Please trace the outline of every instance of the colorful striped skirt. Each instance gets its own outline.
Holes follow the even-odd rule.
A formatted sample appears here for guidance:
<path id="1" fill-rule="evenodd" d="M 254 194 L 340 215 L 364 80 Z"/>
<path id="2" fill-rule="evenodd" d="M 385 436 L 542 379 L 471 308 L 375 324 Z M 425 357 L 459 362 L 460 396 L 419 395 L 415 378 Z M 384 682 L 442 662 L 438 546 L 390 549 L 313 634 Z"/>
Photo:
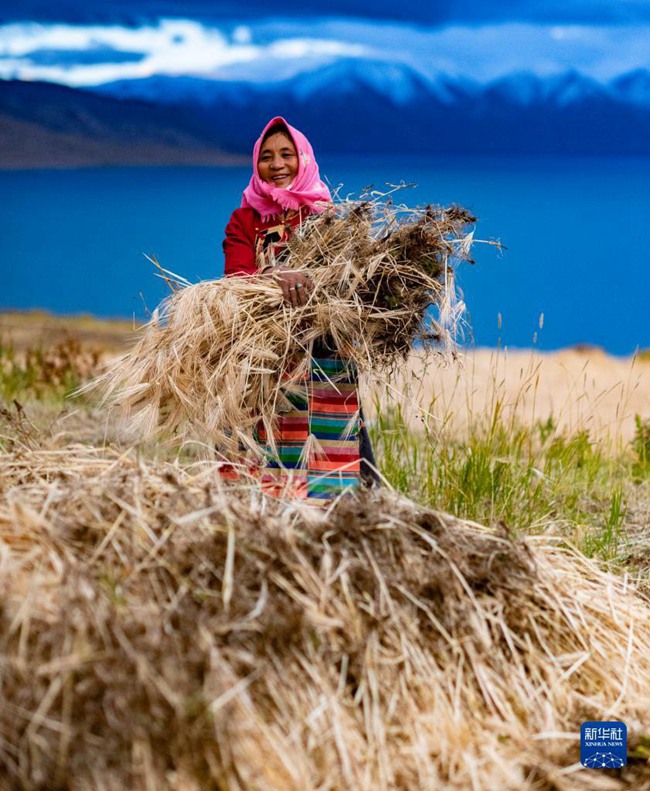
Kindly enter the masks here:
<path id="1" fill-rule="evenodd" d="M 336 354 L 312 358 L 310 369 L 298 386 L 285 393 L 291 408 L 278 414 L 274 427 L 272 443 L 261 426 L 257 433 L 257 440 L 265 449 L 266 465 L 262 472 L 262 486 L 264 491 L 274 496 L 304 499 L 314 505 L 325 505 L 344 492 L 358 488 L 360 481 L 360 415 L 357 371 L 353 363 Z"/>

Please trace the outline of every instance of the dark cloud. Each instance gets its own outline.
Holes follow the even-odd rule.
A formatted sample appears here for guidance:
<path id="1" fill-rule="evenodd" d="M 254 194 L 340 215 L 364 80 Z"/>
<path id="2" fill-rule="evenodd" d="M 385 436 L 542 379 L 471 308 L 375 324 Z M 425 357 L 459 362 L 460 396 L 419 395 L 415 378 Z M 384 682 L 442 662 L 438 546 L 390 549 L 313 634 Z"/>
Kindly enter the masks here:
<path id="1" fill-rule="evenodd" d="M 599 0 L 475 0 L 414 0 L 406 4 L 391 0 L 316 0 L 302 6 L 297 14 L 290 5 L 271 8 L 267 0 L 249 0 L 237 2 L 233 0 L 3 0 L 0 6 L 0 22 L 21 20 L 62 21 L 73 23 L 104 23 L 111 22 L 134 25 L 163 16 L 194 18 L 213 21 L 244 20 L 274 16 L 290 16 L 297 21 L 308 16 L 344 16 L 378 20 L 383 19 L 433 25 L 454 21 L 467 23 L 500 20 L 522 20 L 542 22 L 623 23 L 650 21 L 650 0 L 616 0 L 610 3 Z"/>

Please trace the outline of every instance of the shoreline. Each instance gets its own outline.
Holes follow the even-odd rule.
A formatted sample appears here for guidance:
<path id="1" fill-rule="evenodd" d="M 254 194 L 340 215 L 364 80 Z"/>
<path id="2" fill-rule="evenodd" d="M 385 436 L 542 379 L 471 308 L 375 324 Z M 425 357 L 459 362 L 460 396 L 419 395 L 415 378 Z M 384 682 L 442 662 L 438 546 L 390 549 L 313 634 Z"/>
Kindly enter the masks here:
<path id="1" fill-rule="evenodd" d="M 146 325 L 146 321 L 136 322 L 133 318 L 119 317 L 103 317 L 88 313 L 55 313 L 43 308 L 17 309 L 0 309 L 0 341 L 4 341 L 5 333 L 16 333 L 15 348 L 21 349 L 39 338 L 39 333 L 54 331 L 54 335 L 42 336 L 46 346 L 57 342 L 67 333 L 77 337 L 83 344 L 93 338 L 100 342 L 102 339 L 125 342 L 141 328 Z M 552 349 L 544 349 L 534 346 L 459 346 L 458 351 L 461 356 L 477 354 L 498 354 L 511 355 L 532 354 L 544 357 L 570 352 L 584 357 L 601 356 L 620 361 L 650 360 L 650 348 L 639 348 L 634 352 L 626 354 L 616 354 L 598 345 L 587 342 L 581 342 L 576 344 Z"/>
<path id="2" fill-rule="evenodd" d="M 635 436 L 637 415 L 642 422 L 650 421 L 650 349 L 626 356 L 616 356 L 599 347 L 581 344 L 554 350 L 542 350 L 534 348 L 460 348 L 458 362 L 436 365 L 434 358 L 423 359 L 417 349 L 413 352 L 395 381 L 398 392 L 409 394 L 402 398 L 412 424 L 422 426 L 422 420 L 460 433 L 493 415 L 496 408 L 509 419 L 532 426 L 549 421 L 570 432 L 587 431 L 591 438 L 630 442 Z M 89 314 L 59 315 L 40 310 L 0 312 L 0 344 L 20 354 L 31 348 L 50 348 L 71 342 L 86 350 L 96 351 L 109 357 L 122 353 L 136 340 L 139 328 L 145 326 L 131 320 L 98 318 Z M 392 401 L 380 386 L 375 386 L 364 397 L 369 418 L 375 410 L 369 406 L 377 399 L 387 407 Z"/>
<path id="3" fill-rule="evenodd" d="M 131 320 L 118 318 L 102 318 L 87 314 L 55 314 L 38 308 L 29 310 L 0 310 L 0 344 L 12 346 L 17 352 L 32 347 L 50 347 L 71 338 L 84 346 L 100 346 L 103 351 L 114 351 L 124 346 L 135 334 L 139 326 Z"/>

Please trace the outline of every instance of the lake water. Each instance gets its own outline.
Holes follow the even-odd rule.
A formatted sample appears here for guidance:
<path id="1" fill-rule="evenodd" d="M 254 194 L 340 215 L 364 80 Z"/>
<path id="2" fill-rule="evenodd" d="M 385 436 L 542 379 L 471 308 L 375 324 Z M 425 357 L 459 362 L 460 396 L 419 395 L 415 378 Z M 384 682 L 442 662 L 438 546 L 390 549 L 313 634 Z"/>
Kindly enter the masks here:
<path id="1" fill-rule="evenodd" d="M 476 345 L 552 349 L 582 343 L 597 345 L 619 355 L 650 346 L 650 159 L 464 158 L 430 159 L 399 157 L 372 160 L 349 157 L 321 159 L 321 173 L 334 185 L 342 183 L 351 194 L 373 183 L 379 190 L 388 182 L 417 182 L 417 187 L 399 193 L 404 204 L 458 202 L 477 214 L 476 239 L 499 239 L 507 248 L 501 255 L 493 246 L 475 246 L 476 266 L 461 265 L 459 273 Z M 100 168 L 76 170 L 0 171 L 0 269 L 2 273 L 0 308 L 42 308 L 58 313 L 143 318 L 167 292 L 143 254 L 155 255 L 163 266 L 193 281 L 221 276 L 223 270 L 222 235 L 230 213 L 239 203 L 250 172 L 245 168 Z"/>

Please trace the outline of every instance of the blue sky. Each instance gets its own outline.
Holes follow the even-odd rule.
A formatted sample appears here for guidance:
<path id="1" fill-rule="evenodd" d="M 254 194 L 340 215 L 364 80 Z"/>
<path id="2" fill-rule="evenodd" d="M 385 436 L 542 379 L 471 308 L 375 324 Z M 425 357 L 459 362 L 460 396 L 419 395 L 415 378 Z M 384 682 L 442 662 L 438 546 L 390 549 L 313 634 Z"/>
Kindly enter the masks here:
<path id="1" fill-rule="evenodd" d="M 91 3 L 23 1 L 5 0 L 0 13 L 0 79 L 47 80 L 77 87 L 89 87 L 121 79 L 138 79 L 156 75 L 193 76 L 220 81 L 241 80 L 255 82 L 285 79 L 344 58 L 379 61 L 387 67 L 405 65 L 419 73 L 423 79 L 434 81 L 441 75 L 483 83 L 524 71 L 545 78 L 573 70 L 604 83 L 637 68 L 650 69 L 650 0 L 546 2 L 493 0 L 489 3 L 466 0 L 439 3 L 351 2 L 318 2 L 307 4 L 308 16 L 273 17 L 261 11 L 270 7 L 255 0 L 245 3 L 193 0 L 185 3 L 114 0 Z"/>

